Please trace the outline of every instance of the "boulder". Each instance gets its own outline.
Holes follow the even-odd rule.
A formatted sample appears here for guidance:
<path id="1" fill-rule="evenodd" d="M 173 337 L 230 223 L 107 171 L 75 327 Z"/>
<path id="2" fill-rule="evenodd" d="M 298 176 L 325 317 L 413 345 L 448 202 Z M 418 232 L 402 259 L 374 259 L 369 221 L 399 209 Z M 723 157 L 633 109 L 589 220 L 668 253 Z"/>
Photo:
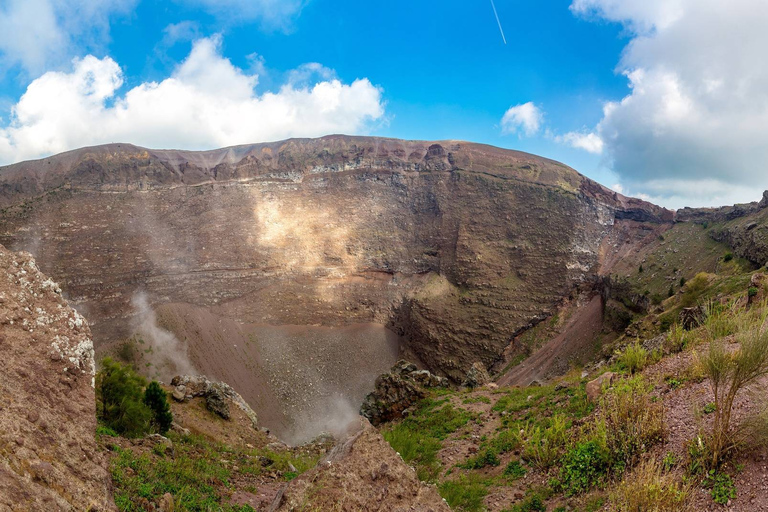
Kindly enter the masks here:
<path id="1" fill-rule="evenodd" d="M 483 364 L 479 362 L 475 362 L 467 373 L 466 378 L 463 385 L 471 388 L 480 387 L 488 383 L 492 380 L 487 370 Z"/>
<path id="2" fill-rule="evenodd" d="M 606 372 L 586 384 L 586 394 L 589 401 L 596 402 L 601 395 L 605 387 L 610 387 L 617 376 L 614 372 Z"/>
<path id="3" fill-rule="evenodd" d="M 207 409 L 226 420 L 230 419 L 230 415 L 229 404 L 220 383 L 216 383 L 211 386 L 205 395 L 206 405 Z"/>
<path id="4" fill-rule="evenodd" d="M 401 360 L 396 363 L 389 372 L 378 377 L 375 384 L 375 390 L 367 395 L 359 412 L 373 424 L 377 425 L 403 417 L 404 413 L 426 396 L 426 390 L 430 388 L 445 387 L 449 384 L 446 379 L 433 374 L 425 370 L 418 370 L 414 364 Z"/>
<path id="5" fill-rule="evenodd" d="M 225 383 L 211 380 L 204 376 L 179 375 L 172 378 L 171 384 L 174 388 L 172 395 L 174 399 L 181 402 L 190 400 L 196 397 L 203 397 L 209 410 L 225 419 L 229 419 L 231 415 L 229 407 L 230 402 L 241 409 L 250 419 L 253 427 L 258 429 L 257 415 L 241 396 L 232 387 Z"/>

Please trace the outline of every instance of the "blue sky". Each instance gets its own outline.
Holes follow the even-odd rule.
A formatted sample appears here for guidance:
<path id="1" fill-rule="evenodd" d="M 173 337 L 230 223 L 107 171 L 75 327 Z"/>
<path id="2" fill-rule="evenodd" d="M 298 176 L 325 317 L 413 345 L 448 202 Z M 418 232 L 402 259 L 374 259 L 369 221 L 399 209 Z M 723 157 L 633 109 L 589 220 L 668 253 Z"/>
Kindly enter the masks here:
<path id="1" fill-rule="evenodd" d="M 414 139 L 463 139 L 531 152 L 559 160 L 606 185 L 669 206 L 706 205 L 758 199 L 768 180 L 762 165 L 768 150 L 751 132 L 768 124 L 763 94 L 768 81 L 756 54 L 732 58 L 736 50 L 761 43 L 768 11 L 759 0 L 734 0 L 726 10 L 717 0 L 495 0 L 507 43 L 503 43 L 490 0 L 429 2 L 356 2 L 344 0 L 0 0 L 0 161 L 7 163 L 96 143 L 120 141 L 155 147 L 207 148 L 239 143 L 341 132 Z M 712 35 L 729 44 L 702 41 L 696 33 L 715 24 Z"/>

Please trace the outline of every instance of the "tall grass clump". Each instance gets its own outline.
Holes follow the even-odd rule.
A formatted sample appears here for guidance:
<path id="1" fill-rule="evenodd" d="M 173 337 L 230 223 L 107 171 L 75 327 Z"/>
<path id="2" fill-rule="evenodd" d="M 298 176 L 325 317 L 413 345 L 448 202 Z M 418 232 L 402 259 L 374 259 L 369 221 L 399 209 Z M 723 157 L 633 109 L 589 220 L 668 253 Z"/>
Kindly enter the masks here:
<path id="1" fill-rule="evenodd" d="M 522 455 L 523 459 L 530 464 L 542 470 L 545 470 L 553 466 L 560 458 L 562 453 L 569 441 L 568 426 L 567 420 L 563 415 L 557 414 L 550 419 L 550 423 L 548 427 L 544 428 L 540 425 L 530 425 L 525 431 L 526 440 Z"/>
<path id="2" fill-rule="evenodd" d="M 612 509 L 618 512 L 635 512 L 639 511 L 668 512 L 687 512 L 692 510 L 690 501 L 691 489 L 677 480 L 673 474 L 665 473 L 661 465 L 654 460 L 651 459 L 640 464 L 631 473 L 627 474 L 610 497 Z"/>
<path id="3" fill-rule="evenodd" d="M 768 330 L 765 325 L 768 314 L 768 308 L 764 302 L 761 307 L 733 312 L 732 317 L 735 327 L 735 338 L 738 348 L 729 347 L 724 340 L 724 329 L 707 327 L 711 339 L 707 348 L 697 355 L 697 364 L 708 379 L 714 396 L 715 411 L 711 430 L 706 437 L 706 444 L 709 454 L 709 469 L 717 469 L 723 460 L 750 438 L 750 421 L 740 425 L 732 426 L 732 413 L 735 400 L 761 378 L 768 375 Z"/>
<path id="4" fill-rule="evenodd" d="M 649 355 L 647 351 L 639 342 L 634 342 L 636 343 L 627 346 L 623 351 L 618 354 L 617 362 L 619 369 L 624 370 L 633 375 L 644 368 L 649 363 Z"/>
<path id="5" fill-rule="evenodd" d="M 663 404 L 653 400 L 650 394 L 651 386 L 641 377 L 635 377 L 621 382 L 603 397 L 595 429 L 608 453 L 611 467 L 619 473 L 637 463 L 640 455 L 664 438 Z"/>

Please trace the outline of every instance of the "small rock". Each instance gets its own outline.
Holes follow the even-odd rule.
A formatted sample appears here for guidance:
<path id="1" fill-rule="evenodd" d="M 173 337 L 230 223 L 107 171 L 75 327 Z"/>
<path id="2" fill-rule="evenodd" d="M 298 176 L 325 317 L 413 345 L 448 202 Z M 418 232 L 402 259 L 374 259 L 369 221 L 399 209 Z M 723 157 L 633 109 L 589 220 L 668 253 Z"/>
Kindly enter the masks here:
<path id="1" fill-rule="evenodd" d="M 586 388 L 586 392 L 588 400 L 595 402 L 601 394 L 604 386 L 611 386 L 616 377 L 616 374 L 612 372 L 606 372 L 595 379 L 587 383 Z"/>
<path id="2" fill-rule="evenodd" d="M 158 512 L 174 512 L 174 508 L 175 506 L 174 502 L 173 497 L 170 493 L 165 493 L 161 498 L 158 503 Z"/>
<path id="3" fill-rule="evenodd" d="M 174 389 L 172 393 L 172 398 L 175 400 L 179 402 L 183 402 L 185 400 L 186 396 L 186 387 L 183 385 L 179 385 L 174 388 Z"/>

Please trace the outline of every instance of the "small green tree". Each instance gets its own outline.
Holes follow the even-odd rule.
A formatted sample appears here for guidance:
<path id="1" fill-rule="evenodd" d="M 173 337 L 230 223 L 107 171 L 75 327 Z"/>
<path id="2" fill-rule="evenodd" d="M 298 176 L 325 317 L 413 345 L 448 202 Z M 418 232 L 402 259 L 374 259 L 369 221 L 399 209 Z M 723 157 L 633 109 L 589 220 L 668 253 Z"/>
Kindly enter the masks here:
<path id="1" fill-rule="evenodd" d="M 714 396 L 715 409 L 712 430 L 707 442 L 710 454 L 710 468 L 717 469 L 724 458 L 741 445 L 746 437 L 751 437 L 742 428 L 746 425 L 731 426 L 731 417 L 734 402 L 738 395 L 764 376 L 768 375 L 768 329 L 766 329 L 767 310 L 764 303 L 759 310 L 750 310 L 739 312 L 736 316 L 736 340 L 740 347 L 734 351 L 729 349 L 715 328 L 710 335 L 711 340 L 706 351 L 698 355 L 698 363 L 709 379 Z"/>
<path id="2" fill-rule="evenodd" d="M 170 429 L 173 418 L 167 398 L 167 395 L 158 382 L 152 381 L 146 389 L 144 393 L 144 403 L 149 407 L 152 412 L 152 423 L 157 429 L 159 433 L 164 435 Z"/>
<path id="3" fill-rule="evenodd" d="M 146 384 L 145 379 L 134 372 L 130 367 L 122 365 L 110 358 L 104 358 L 101 363 L 101 368 L 96 377 L 97 411 L 101 420 L 109 427 L 119 434 L 131 437 L 140 436 L 148 431 L 152 413 L 142 400 L 143 396 L 143 389 Z"/>

